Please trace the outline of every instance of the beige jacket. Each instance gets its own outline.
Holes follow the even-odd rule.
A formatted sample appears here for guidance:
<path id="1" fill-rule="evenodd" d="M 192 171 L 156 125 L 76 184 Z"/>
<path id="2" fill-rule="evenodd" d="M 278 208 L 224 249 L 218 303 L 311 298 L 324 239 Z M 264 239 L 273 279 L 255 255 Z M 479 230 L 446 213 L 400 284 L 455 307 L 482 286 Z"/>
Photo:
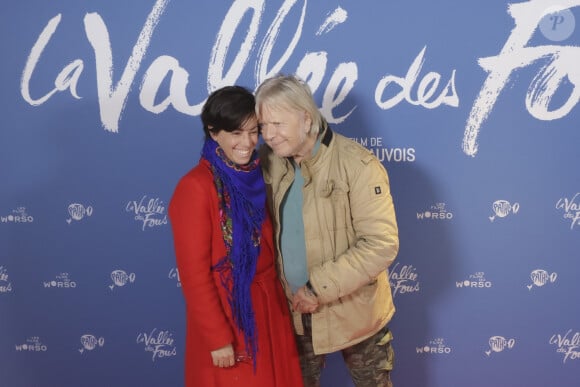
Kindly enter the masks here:
<path id="1" fill-rule="evenodd" d="M 312 316 L 312 331 L 314 351 L 318 354 L 333 352 L 356 344 L 373 335 L 389 322 L 395 311 L 388 279 L 387 269 L 397 255 L 399 245 L 397 223 L 386 170 L 372 153 L 360 145 L 328 129 L 322 135 L 320 147 L 313 158 L 302 162 L 301 169 L 304 175 L 303 198 L 303 216 L 309 278 L 321 305 Z M 289 160 L 275 156 L 269 147 L 265 146 L 261 150 L 261 157 L 268 194 L 268 200 L 274 220 L 278 267 L 287 296 L 291 298 L 291 291 L 284 277 L 282 259 L 280 252 L 280 223 L 281 203 L 294 178 L 294 170 Z M 293 311 L 293 320 L 297 334 L 304 334 L 300 314 Z"/>

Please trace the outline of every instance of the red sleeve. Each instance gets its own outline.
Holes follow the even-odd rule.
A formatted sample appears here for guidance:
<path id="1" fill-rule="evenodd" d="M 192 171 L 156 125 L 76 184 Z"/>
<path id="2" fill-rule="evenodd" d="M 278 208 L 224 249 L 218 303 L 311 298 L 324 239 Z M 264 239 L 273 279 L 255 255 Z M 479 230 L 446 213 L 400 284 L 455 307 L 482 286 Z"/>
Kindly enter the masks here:
<path id="1" fill-rule="evenodd" d="M 188 327 L 198 330 L 198 334 L 206 339 L 207 347 L 213 350 L 218 349 L 234 341 L 233 332 L 223 309 L 215 282 L 211 271 L 212 243 L 211 209 L 212 201 L 210 196 L 213 191 L 206 186 L 213 181 L 190 173 L 180 180 L 176 188 L 169 206 L 169 215 L 172 226 L 177 265 L 187 308 Z"/>

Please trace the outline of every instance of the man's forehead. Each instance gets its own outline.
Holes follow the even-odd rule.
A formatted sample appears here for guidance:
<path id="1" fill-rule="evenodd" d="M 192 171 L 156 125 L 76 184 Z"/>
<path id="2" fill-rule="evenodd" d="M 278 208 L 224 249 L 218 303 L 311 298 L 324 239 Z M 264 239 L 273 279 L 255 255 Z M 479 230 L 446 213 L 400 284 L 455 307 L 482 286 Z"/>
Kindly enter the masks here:
<path id="1" fill-rule="evenodd" d="M 260 115 L 262 119 L 266 118 L 273 119 L 280 117 L 284 117 L 290 115 L 294 115 L 300 112 L 296 110 L 286 106 L 270 104 L 263 104 L 260 110 Z"/>

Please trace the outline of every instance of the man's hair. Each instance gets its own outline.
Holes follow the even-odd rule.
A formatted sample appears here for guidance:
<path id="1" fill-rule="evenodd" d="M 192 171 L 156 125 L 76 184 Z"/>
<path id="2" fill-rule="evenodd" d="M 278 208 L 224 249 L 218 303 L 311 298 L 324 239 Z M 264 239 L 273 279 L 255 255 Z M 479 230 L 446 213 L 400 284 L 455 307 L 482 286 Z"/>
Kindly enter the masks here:
<path id="1" fill-rule="evenodd" d="M 280 74 L 266 80 L 260 85 L 256 91 L 256 113 L 258 117 L 265 104 L 271 107 L 285 109 L 289 109 L 307 112 L 311 118 L 312 124 L 310 131 L 311 134 L 318 134 L 319 129 L 326 126 L 326 121 L 320 112 L 315 102 L 308 84 L 295 75 L 286 75 Z"/>

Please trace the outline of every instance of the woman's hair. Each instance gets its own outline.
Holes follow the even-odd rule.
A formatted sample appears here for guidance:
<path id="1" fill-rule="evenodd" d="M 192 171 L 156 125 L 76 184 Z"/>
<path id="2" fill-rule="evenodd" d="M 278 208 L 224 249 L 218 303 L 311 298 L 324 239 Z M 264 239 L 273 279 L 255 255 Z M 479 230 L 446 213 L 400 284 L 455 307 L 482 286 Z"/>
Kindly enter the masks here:
<path id="1" fill-rule="evenodd" d="M 255 99 L 253 94 L 246 88 L 239 86 L 226 86 L 211 93 L 204 105 L 201 114 L 201 118 L 206 139 L 210 136 L 210 132 L 216 133 L 222 130 L 230 132 L 240 129 L 247 120 L 255 116 Z"/>
<path id="2" fill-rule="evenodd" d="M 320 128 L 326 126 L 326 121 L 320 112 L 314 100 L 310 89 L 307 83 L 294 75 L 286 75 L 280 74 L 264 81 L 258 88 L 256 92 L 256 113 L 259 118 L 261 110 L 266 106 L 276 108 L 301 111 L 308 113 L 312 121 L 312 125 L 310 129 L 310 134 L 317 134 Z"/>

